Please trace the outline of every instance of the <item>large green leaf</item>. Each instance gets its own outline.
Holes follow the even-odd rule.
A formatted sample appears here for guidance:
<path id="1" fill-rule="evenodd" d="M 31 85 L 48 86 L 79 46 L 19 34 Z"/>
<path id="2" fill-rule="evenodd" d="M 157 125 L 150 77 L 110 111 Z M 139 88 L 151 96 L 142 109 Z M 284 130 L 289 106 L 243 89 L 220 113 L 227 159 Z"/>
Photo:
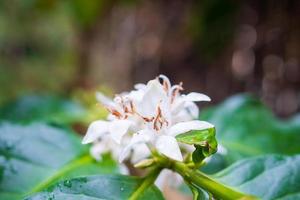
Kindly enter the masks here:
<path id="1" fill-rule="evenodd" d="M 54 127 L 44 124 L 32 124 L 27 126 L 15 125 L 3 122 L 0 126 L 0 200 L 8 200 L 19 199 L 24 196 L 41 190 L 58 181 L 65 178 L 74 177 L 86 175 L 117 172 L 117 168 L 114 162 L 110 159 L 105 159 L 101 162 L 95 162 L 89 155 L 88 148 L 82 145 L 80 138 L 67 129 L 58 127 Z"/>
<path id="2" fill-rule="evenodd" d="M 203 113 L 201 119 L 204 119 L 210 122 L 216 126 L 218 142 L 228 150 L 226 158 L 229 163 L 231 163 L 242 158 L 252 156 L 260 155 L 268 153 L 295 154 L 300 152 L 300 129 L 299 116 L 289 121 L 282 121 L 274 117 L 271 111 L 264 106 L 261 102 L 248 95 L 238 95 L 230 98 L 220 105 Z"/>
<path id="3" fill-rule="evenodd" d="M 260 156 L 239 161 L 226 169 L 218 173 L 213 176 L 217 180 L 223 183 L 233 187 L 240 191 L 257 196 L 265 200 L 273 199 L 288 200 L 293 200 L 300 199 L 300 155 L 293 156 L 271 155 L 267 155 L 265 156 Z"/>
<path id="4" fill-rule="evenodd" d="M 13 102 L 9 103 L 5 105 L 0 108 L 0 120 L 14 121 L 19 122 L 26 123 L 34 121 L 42 121 L 55 122 L 61 124 L 69 124 L 75 122 L 81 121 L 86 115 L 84 108 L 77 103 L 67 100 L 52 96 L 35 96 L 25 96 L 21 97 Z"/>
<path id="5" fill-rule="evenodd" d="M 138 196 L 138 199 L 150 200 L 162 200 L 163 197 L 160 191 L 153 185 L 144 189 L 146 190 L 140 190 L 143 184 L 143 179 L 133 177 L 118 175 L 99 175 L 97 176 L 90 176 L 82 178 L 77 178 L 63 181 L 48 189 L 47 190 L 32 196 L 27 199 L 30 200 L 44 200 L 48 199 L 63 200 L 67 199 L 78 200 L 93 200 L 106 199 L 115 200 L 130 199 L 134 194 Z M 138 195 L 135 193 L 139 191 L 141 192 Z"/>

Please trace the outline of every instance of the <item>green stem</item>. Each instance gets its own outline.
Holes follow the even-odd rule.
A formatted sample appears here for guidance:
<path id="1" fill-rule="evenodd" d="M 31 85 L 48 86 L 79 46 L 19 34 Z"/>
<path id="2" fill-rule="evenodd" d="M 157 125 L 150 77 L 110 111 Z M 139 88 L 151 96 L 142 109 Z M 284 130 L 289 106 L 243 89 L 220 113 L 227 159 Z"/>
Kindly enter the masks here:
<path id="1" fill-rule="evenodd" d="M 211 193 L 217 198 L 224 199 L 224 200 L 243 199 L 257 199 L 251 196 L 248 196 L 220 183 L 219 183 L 201 172 L 199 170 L 195 170 L 191 169 L 181 162 L 174 162 L 172 166 L 172 169 L 180 174 L 186 180 L 204 189 Z"/>
<path id="2" fill-rule="evenodd" d="M 198 190 L 193 184 L 188 182 L 189 181 L 185 181 L 186 185 L 187 184 L 191 191 L 193 195 L 193 200 L 198 200 L 199 195 L 199 191 Z"/>
<path id="3" fill-rule="evenodd" d="M 151 186 L 152 186 L 162 169 L 163 168 L 158 167 L 156 168 L 155 168 L 145 177 L 143 182 L 142 183 L 135 191 L 130 197 L 129 200 L 137 200 L 143 192 Z"/>

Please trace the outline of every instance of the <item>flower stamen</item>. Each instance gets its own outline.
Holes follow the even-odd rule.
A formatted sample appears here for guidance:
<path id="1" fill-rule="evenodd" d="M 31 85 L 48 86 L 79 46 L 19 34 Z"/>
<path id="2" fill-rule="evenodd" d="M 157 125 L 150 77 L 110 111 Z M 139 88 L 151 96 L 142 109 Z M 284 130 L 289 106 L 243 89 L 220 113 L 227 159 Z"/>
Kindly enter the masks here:
<path id="1" fill-rule="evenodd" d="M 181 81 L 178 85 L 174 85 L 171 89 L 171 103 L 173 103 L 177 95 L 180 94 L 180 91 L 184 90 L 182 86 L 183 84 Z"/>
<path id="2" fill-rule="evenodd" d="M 123 116 L 120 112 L 115 109 L 111 108 L 105 107 L 110 113 L 119 119 L 121 119 Z"/>
<path id="3" fill-rule="evenodd" d="M 159 81 L 161 79 L 162 80 L 162 84 L 163 88 L 168 95 L 171 85 L 171 84 L 169 80 L 166 76 L 162 75 L 161 75 L 157 77 Z"/>
<path id="4" fill-rule="evenodd" d="M 157 109 L 157 114 L 155 118 L 154 119 L 153 125 L 153 129 L 157 131 L 161 130 L 161 129 L 165 123 L 168 127 L 168 121 L 162 116 L 162 112 L 160 106 L 158 106 Z"/>

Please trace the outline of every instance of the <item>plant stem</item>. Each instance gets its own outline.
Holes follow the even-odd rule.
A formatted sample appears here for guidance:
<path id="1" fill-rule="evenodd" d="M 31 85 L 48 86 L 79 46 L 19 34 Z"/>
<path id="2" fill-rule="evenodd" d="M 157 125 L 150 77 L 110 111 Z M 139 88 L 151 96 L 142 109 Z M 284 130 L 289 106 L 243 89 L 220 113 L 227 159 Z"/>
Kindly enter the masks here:
<path id="1" fill-rule="evenodd" d="M 135 191 L 130 197 L 129 200 L 137 200 L 143 192 L 151 186 L 152 186 L 160 172 L 161 172 L 162 168 L 161 167 L 157 167 L 150 171 L 150 172 L 144 179 L 142 183 Z"/>
<path id="2" fill-rule="evenodd" d="M 199 191 L 198 190 L 193 184 L 188 182 L 188 181 L 185 180 L 185 182 L 190 189 L 193 195 L 193 200 L 198 200 L 199 195 Z"/>
<path id="3" fill-rule="evenodd" d="M 202 188 L 213 194 L 215 197 L 226 200 L 241 199 L 245 200 L 256 199 L 255 197 L 249 196 L 239 192 L 214 180 L 201 172 L 199 170 L 195 170 L 191 169 L 181 162 L 175 162 L 177 161 L 173 162 L 172 169 L 180 174 L 187 181 L 196 185 L 197 186 Z"/>

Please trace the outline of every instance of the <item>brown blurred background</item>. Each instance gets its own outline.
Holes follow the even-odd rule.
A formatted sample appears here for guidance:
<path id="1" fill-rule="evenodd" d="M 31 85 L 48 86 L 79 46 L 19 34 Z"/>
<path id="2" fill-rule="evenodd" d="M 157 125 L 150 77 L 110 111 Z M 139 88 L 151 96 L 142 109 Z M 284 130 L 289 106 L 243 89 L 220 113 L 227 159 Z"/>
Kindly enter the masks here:
<path id="1" fill-rule="evenodd" d="M 80 88 L 89 90 L 101 85 L 117 92 L 130 89 L 137 82 L 144 82 L 162 73 L 169 76 L 173 82 L 184 81 L 184 89 L 203 92 L 212 97 L 214 103 L 220 102 L 232 94 L 243 92 L 253 93 L 261 98 L 278 116 L 286 117 L 300 111 L 300 1 L 294 0 L 281 1 L 271 0 L 264 1 L 256 0 L 235 1 L 231 0 L 180 0 L 166 1 L 118 0 L 1 0 L 0 5 L 0 104 L 22 94 L 33 93 L 53 93 L 63 95 L 68 95 Z"/>

